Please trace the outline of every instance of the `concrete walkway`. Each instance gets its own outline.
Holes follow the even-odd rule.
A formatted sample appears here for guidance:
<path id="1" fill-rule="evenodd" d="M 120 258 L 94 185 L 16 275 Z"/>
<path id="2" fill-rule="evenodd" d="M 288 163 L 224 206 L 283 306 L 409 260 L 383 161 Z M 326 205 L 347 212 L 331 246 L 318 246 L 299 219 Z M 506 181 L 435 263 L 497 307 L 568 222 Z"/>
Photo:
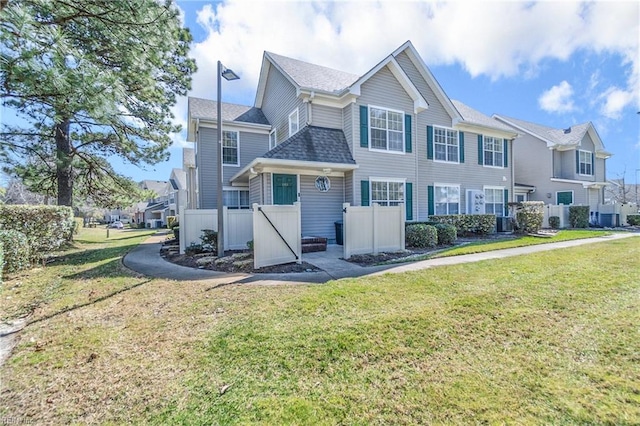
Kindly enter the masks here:
<path id="1" fill-rule="evenodd" d="M 181 266 L 166 261 L 160 255 L 160 249 L 167 233 L 159 233 L 149 238 L 128 253 L 123 260 L 124 266 L 146 276 L 183 281 L 205 280 L 215 286 L 234 284 L 253 283 L 263 285 L 314 283 L 323 283 L 333 279 L 390 273 L 399 273 L 427 269 L 432 267 L 489 260 L 577 246 L 640 236 L 640 233 L 615 233 L 609 236 L 544 244 L 466 255 L 432 259 L 397 265 L 389 265 L 366 267 L 342 260 L 342 246 L 329 245 L 326 252 L 305 253 L 301 259 L 323 270 L 322 272 L 289 273 L 285 274 L 259 274 L 227 273 Z"/>

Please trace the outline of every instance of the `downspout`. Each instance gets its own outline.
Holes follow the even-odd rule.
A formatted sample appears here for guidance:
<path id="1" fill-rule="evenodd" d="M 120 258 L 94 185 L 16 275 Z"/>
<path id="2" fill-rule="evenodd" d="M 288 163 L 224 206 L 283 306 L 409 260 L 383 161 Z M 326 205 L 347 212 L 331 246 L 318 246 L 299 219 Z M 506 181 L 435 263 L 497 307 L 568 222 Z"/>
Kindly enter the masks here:
<path id="1" fill-rule="evenodd" d="M 515 139 L 511 139 L 510 159 L 511 169 L 511 200 L 515 200 L 515 170 L 514 157 L 515 159 L 514 152 L 514 143 Z"/>

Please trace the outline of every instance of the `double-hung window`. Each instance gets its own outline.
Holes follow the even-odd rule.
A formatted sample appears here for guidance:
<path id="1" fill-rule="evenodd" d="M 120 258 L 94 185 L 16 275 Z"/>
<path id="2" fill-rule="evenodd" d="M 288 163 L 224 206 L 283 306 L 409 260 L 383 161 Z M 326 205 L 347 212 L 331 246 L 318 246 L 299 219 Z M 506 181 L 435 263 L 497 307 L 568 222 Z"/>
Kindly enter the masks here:
<path id="1" fill-rule="evenodd" d="M 224 165 L 228 165 L 239 166 L 239 157 L 238 153 L 239 149 L 239 133 L 235 131 L 223 131 L 222 150 L 222 159 Z"/>
<path id="2" fill-rule="evenodd" d="M 456 185 L 435 185 L 434 192 L 435 215 L 446 215 L 459 214 L 460 212 L 459 205 L 460 207 L 460 187 Z"/>
<path id="3" fill-rule="evenodd" d="M 226 206 L 230 209 L 249 209 L 249 190 L 240 189 L 242 190 L 223 190 L 223 198 L 224 206 Z"/>
<path id="4" fill-rule="evenodd" d="M 455 130 L 438 127 L 433 128 L 434 133 L 433 137 L 434 149 L 435 153 L 434 157 L 436 161 L 459 162 L 459 145 L 458 132 Z"/>
<path id="5" fill-rule="evenodd" d="M 488 136 L 484 136 L 483 144 L 484 156 L 483 154 L 484 161 L 484 165 L 486 166 L 503 167 L 504 152 L 504 148 L 503 139 Z"/>
<path id="6" fill-rule="evenodd" d="M 384 206 L 396 206 L 404 202 L 405 197 L 404 194 L 404 189 L 405 185 L 403 181 L 393 181 L 371 180 L 371 196 L 372 202 Z"/>
<path id="7" fill-rule="evenodd" d="M 404 152 L 404 113 L 400 111 L 396 111 L 374 107 L 369 107 L 370 145 L 371 149 L 401 152 Z"/>
<path id="8" fill-rule="evenodd" d="M 298 132 L 299 128 L 299 115 L 298 108 L 296 108 L 289 116 L 289 137 L 293 135 Z"/>
<path id="9" fill-rule="evenodd" d="M 485 200 L 485 214 L 494 214 L 498 216 L 504 216 L 504 188 L 484 188 Z"/>
<path id="10" fill-rule="evenodd" d="M 584 175 L 593 175 L 592 153 L 588 151 L 579 150 L 579 174 Z"/>
<path id="11" fill-rule="evenodd" d="M 269 149 L 274 149 L 277 143 L 277 131 L 278 130 L 274 129 L 269 133 Z"/>

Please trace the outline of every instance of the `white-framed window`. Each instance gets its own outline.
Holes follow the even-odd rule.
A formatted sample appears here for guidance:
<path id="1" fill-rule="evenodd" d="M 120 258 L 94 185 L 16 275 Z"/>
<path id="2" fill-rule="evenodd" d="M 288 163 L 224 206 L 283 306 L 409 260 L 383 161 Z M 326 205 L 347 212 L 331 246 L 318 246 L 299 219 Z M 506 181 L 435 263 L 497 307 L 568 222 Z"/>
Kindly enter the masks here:
<path id="1" fill-rule="evenodd" d="M 404 152 L 404 112 L 377 107 L 369 106 L 369 129 L 370 141 L 369 145 L 370 149 L 398 152 Z"/>
<path id="2" fill-rule="evenodd" d="M 504 202 L 504 187 L 484 187 L 485 201 L 485 214 L 494 214 L 497 216 L 504 216 L 505 207 Z"/>
<path id="3" fill-rule="evenodd" d="M 459 162 L 459 142 L 458 133 L 456 130 L 433 126 L 434 135 L 433 133 L 434 153 L 434 160 L 438 161 L 453 162 Z"/>
<path id="4" fill-rule="evenodd" d="M 519 203 L 527 201 L 527 194 L 515 194 L 516 199 L 514 200 Z"/>
<path id="5" fill-rule="evenodd" d="M 504 165 L 503 161 L 504 159 L 504 148 L 503 139 L 489 136 L 483 136 L 483 149 L 484 151 L 483 156 L 484 166 L 503 167 Z"/>
<path id="6" fill-rule="evenodd" d="M 222 150 L 222 161 L 224 165 L 228 165 L 239 166 L 239 132 L 235 131 L 223 131 Z"/>
<path id="7" fill-rule="evenodd" d="M 579 174 L 584 175 L 593 175 L 592 153 L 588 151 L 579 150 Z"/>
<path id="8" fill-rule="evenodd" d="M 460 213 L 460 185 L 435 184 L 434 187 L 434 193 L 435 215 L 451 215 Z"/>
<path id="9" fill-rule="evenodd" d="M 288 121 L 289 119 L 289 136 L 291 136 L 298 132 L 299 128 L 299 115 L 298 108 L 296 108 L 289 116 Z"/>
<path id="10" fill-rule="evenodd" d="M 371 202 L 384 206 L 396 206 L 404 202 L 405 198 L 405 184 L 404 180 L 395 180 L 371 179 Z"/>
<path id="11" fill-rule="evenodd" d="M 277 142 L 277 130 L 274 128 L 269 134 L 269 149 L 273 149 L 276 146 Z"/>
<path id="12" fill-rule="evenodd" d="M 226 206 L 230 209 L 250 209 L 249 196 L 249 189 L 234 189 L 232 190 L 223 190 L 223 200 L 224 206 Z"/>

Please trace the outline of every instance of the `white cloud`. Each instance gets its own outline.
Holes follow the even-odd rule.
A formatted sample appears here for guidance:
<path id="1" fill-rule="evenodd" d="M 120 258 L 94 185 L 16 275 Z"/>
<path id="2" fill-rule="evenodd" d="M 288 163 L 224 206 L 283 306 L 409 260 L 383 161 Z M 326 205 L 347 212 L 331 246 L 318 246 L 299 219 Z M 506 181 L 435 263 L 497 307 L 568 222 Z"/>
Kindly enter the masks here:
<path id="1" fill-rule="evenodd" d="M 573 87 L 566 81 L 562 81 L 561 83 L 542 93 L 542 94 L 538 99 L 539 107 L 545 111 L 555 113 L 564 113 L 574 111 L 573 92 Z"/>
<path id="2" fill-rule="evenodd" d="M 405 41 L 410 39 L 428 65 L 460 63 L 472 76 L 486 75 L 493 80 L 520 75 L 526 78 L 534 77 L 549 59 L 566 60 L 577 51 L 619 56 L 629 70 L 626 81 L 614 88 L 602 88 L 608 96 L 599 98 L 601 113 L 614 116 L 635 100 L 640 104 L 637 92 L 640 70 L 638 38 L 640 5 L 635 2 L 506 2 L 378 1 L 253 1 L 229 0 L 215 5 L 204 5 L 198 14 L 197 21 L 207 33 L 206 39 L 192 46 L 191 54 L 197 61 L 199 70 L 194 76 L 191 96 L 215 99 L 216 78 L 215 71 L 217 59 L 241 75 L 241 81 L 223 82 L 223 97 L 226 102 L 246 103 L 254 97 L 264 50 L 354 73 L 364 73 Z M 555 91 L 558 112 L 573 108 L 571 98 L 564 95 L 562 84 Z M 182 122 L 186 117 L 186 101 L 181 100 L 175 109 L 176 115 Z M 549 108 L 554 108 L 552 94 L 548 93 Z"/>

